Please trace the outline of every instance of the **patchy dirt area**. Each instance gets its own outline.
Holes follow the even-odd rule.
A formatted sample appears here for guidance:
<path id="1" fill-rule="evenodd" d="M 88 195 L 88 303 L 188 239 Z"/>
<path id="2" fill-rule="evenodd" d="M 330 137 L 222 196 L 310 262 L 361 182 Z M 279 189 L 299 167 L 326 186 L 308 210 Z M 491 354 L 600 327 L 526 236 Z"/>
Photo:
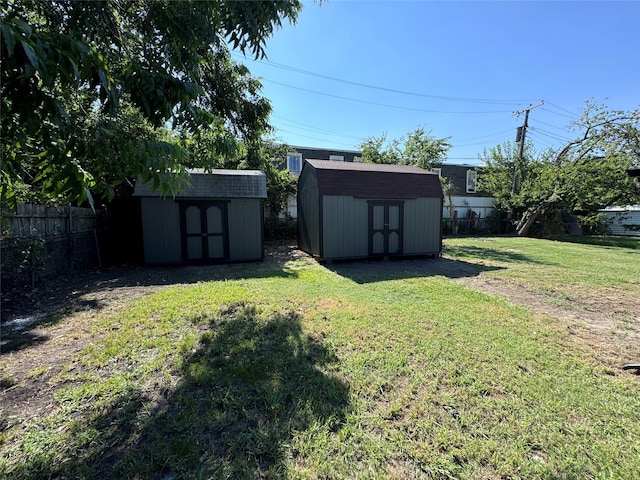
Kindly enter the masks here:
<path id="1" fill-rule="evenodd" d="M 557 319 L 561 328 L 565 329 L 570 340 L 577 343 L 584 349 L 588 349 L 597 362 L 614 370 L 619 370 L 622 365 L 640 362 L 640 310 L 637 306 L 637 299 L 630 294 L 611 295 L 603 298 L 593 295 L 585 295 L 572 305 L 557 305 L 554 299 L 548 295 L 530 290 L 521 285 L 481 276 L 467 277 L 454 280 L 489 294 L 505 297 L 511 303 L 527 307 L 537 314 L 545 315 Z"/>
<path id="2" fill-rule="evenodd" d="M 31 417 L 52 411 L 51 394 L 56 387 L 49 383 L 74 356 L 93 340 L 89 325 L 96 310 L 123 308 L 128 302 L 172 285 L 193 283 L 227 277 L 252 266 L 195 266 L 163 268 L 122 267 L 53 279 L 33 290 L 3 292 L 0 337 L 0 431 L 7 426 L 8 419 L 15 415 Z M 566 328 L 568 341 L 576 342 L 590 351 L 598 362 L 616 371 L 625 363 L 640 362 L 640 311 L 631 312 L 638 298 L 626 298 L 613 294 L 606 298 L 585 298 L 579 309 L 556 304 L 546 295 L 533 292 L 521 285 L 511 285 L 481 273 L 488 269 L 482 265 L 443 258 L 379 262 L 357 262 L 328 264 L 327 268 L 361 283 L 385 279 L 441 275 L 487 293 L 504 297 L 511 303 L 526 306 L 534 312 L 558 319 L 562 328 Z M 269 244 L 264 261 L 282 266 L 289 260 L 315 261 L 288 243 Z"/>

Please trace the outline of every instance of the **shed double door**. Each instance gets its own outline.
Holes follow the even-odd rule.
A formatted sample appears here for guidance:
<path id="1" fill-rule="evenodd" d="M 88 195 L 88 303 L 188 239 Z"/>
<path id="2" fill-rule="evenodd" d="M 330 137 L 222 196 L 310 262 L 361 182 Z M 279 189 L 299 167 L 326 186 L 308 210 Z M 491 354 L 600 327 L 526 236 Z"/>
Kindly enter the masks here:
<path id="1" fill-rule="evenodd" d="M 393 255 L 398 255 L 403 253 L 403 202 L 369 202 L 369 255 L 375 256 L 380 255 L 384 256 Z"/>
<path id="2" fill-rule="evenodd" d="M 227 214 L 227 202 L 219 201 L 214 202 L 208 201 L 181 202 L 181 219 L 182 253 L 183 261 L 190 263 L 210 263 L 229 259 L 228 223 Z"/>

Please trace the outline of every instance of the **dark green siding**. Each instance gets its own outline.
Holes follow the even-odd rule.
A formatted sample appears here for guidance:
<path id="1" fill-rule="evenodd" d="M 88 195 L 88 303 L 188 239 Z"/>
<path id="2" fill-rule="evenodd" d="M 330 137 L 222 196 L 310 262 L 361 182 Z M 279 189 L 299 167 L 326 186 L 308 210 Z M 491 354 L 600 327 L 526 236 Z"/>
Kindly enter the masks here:
<path id="1" fill-rule="evenodd" d="M 314 170 L 308 168 L 303 170 L 298 181 L 298 196 L 297 200 L 298 216 L 298 246 L 303 250 L 314 255 L 320 255 L 320 205 L 318 195 L 318 187 L 317 178 Z"/>
<path id="2" fill-rule="evenodd" d="M 228 205 L 228 212 L 229 256 L 231 261 L 258 260 L 263 258 L 262 215 L 262 200 L 258 199 L 232 199 Z"/>
<path id="3" fill-rule="evenodd" d="M 442 199 L 438 198 L 421 198 L 409 201 L 406 201 L 404 205 L 404 254 L 408 255 L 417 254 L 436 254 L 440 252 L 441 248 L 441 223 Z"/>
<path id="4" fill-rule="evenodd" d="M 322 197 L 323 219 L 322 226 L 323 250 L 320 257 L 327 259 L 352 258 L 368 257 L 369 253 L 369 231 L 368 202 L 377 199 L 364 199 L 345 196 L 334 196 L 326 195 Z M 438 198 L 420 198 L 403 201 L 404 216 L 403 221 L 403 249 L 401 255 L 423 255 L 438 254 L 441 250 L 441 222 L 442 200 Z"/>
<path id="5" fill-rule="evenodd" d="M 322 258 L 337 258 L 364 257 L 368 255 L 368 205 L 367 200 L 344 196 L 333 196 L 325 195 L 323 199 L 323 247 Z"/>
<path id="6" fill-rule="evenodd" d="M 183 262 L 179 204 L 171 199 L 144 197 L 141 200 L 145 262 L 149 264 L 177 264 Z M 227 212 L 228 224 L 221 227 L 227 231 L 229 246 L 229 261 L 259 260 L 263 258 L 263 225 L 262 220 L 263 208 L 261 199 L 229 199 L 227 205 Z M 216 199 L 206 199 L 214 203 Z"/>
<path id="7" fill-rule="evenodd" d="M 148 197 L 142 197 L 141 205 L 145 262 L 149 264 L 163 264 L 178 263 L 182 262 L 181 249 L 179 213 L 179 207 L 174 201 L 160 198 Z"/>

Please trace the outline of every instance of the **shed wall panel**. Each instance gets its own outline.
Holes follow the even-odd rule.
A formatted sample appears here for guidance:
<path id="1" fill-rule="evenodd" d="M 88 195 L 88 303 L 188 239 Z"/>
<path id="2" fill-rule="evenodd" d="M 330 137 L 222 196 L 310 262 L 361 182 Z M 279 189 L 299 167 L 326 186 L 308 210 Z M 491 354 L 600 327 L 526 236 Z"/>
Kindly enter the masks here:
<path id="1" fill-rule="evenodd" d="M 317 178 L 314 171 L 305 168 L 299 179 L 298 188 L 298 244 L 301 249 L 309 253 L 316 255 L 320 255 L 320 208 Z"/>
<path id="2" fill-rule="evenodd" d="M 367 200 L 345 196 L 338 196 L 326 195 L 322 197 L 323 215 L 322 233 L 323 237 L 323 258 L 343 258 L 368 256 L 368 205 Z"/>
<path id="3" fill-rule="evenodd" d="M 229 255 L 231 261 L 254 260 L 261 259 L 263 255 L 262 220 L 262 207 L 261 200 L 257 199 L 232 199 L 228 205 L 228 215 Z"/>
<path id="4" fill-rule="evenodd" d="M 150 264 L 165 263 L 182 263 L 181 251 L 179 209 L 177 203 L 168 199 L 148 197 L 143 197 L 141 201 L 142 222 L 145 262 Z"/>
<path id="5" fill-rule="evenodd" d="M 405 202 L 404 211 L 404 254 L 410 255 L 415 254 L 426 254 L 439 253 L 441 248 L 441 223 L 442 199 L 438 198 L 421 198 L 414 200 Z"/>

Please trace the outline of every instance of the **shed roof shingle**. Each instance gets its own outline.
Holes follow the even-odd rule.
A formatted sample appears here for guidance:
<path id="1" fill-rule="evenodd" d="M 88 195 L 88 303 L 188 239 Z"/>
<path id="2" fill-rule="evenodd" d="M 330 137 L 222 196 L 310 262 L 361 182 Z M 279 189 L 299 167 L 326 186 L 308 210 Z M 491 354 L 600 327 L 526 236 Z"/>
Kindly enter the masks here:
<path id="1" fill-rule="evenodd" d="M 192 186 L 176 194 L 176 198 L 267 198 L 266 181 L 266 175 L 260 170 L 235 170 L 217 169 L 207 173 L 201 169 L 194 169 L 189 171 Z M 145 197 L 161 197 L 160 191 L 152 191 L 152 182 L 145 183 L 137 182 L 135 186 L 134 196 Z"/>
<path id="2" fill-rule="evenodd" d="M 318 181 L 319 195 L 347 195 L 364 198 L 397 199 L 407 199 L 425 197 L 442 197 L 442 190 L 438 175 L 415 166 L 324 161 L 318 160 L 307 160 L 303 168 L 315 168 Z"/>

